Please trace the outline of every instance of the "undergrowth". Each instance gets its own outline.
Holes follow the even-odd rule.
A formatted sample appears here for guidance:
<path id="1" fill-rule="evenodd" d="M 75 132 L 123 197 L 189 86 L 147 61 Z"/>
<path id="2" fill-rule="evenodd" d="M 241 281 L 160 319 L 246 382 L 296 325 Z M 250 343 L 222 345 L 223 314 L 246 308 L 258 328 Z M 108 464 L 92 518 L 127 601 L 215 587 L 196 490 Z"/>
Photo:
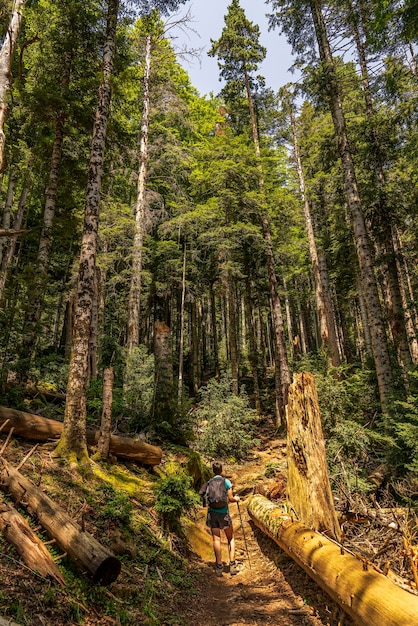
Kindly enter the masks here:
<path id="1" fill-rule="evenodd" d="M 94 475 L 86 482 L 49 460 L 47 450 L 33 455 L 22 471 L 41 484 L 47 494 L 101 543 L 112 551 L 122 563 L 122 570 L 117 580 L 106 588 L 92 583 L 88 574 L 82 571 L 67 557 L 60 560 L 60 568 L 65 580 L 64 586 L 47 581 L 23 565 L 13 546 L 0 535 L 0 587 L 8 593 L 0 592 L 0 614 L 24 626 L 62 626 L 72 624 L 107 625 L 111 623 L 132 626 L 139 624 L 177 626 L 182 625 L 181 609 L 176 596 L 190 602 L 194 594 L 194 581 L 188 561 L 178 551 L 172 548 L 168 536 L 159 524 L 154 512 L 155 499 L 154 488 L 165 484 L 157 475 L 147 472 L 144 468 L 105 464 L 95 465 Z M 16 444 L 12 451 L 17 460 L 25 455 Z M 63 556 L 59 548 L 48 546 L 53 557 Z"/>

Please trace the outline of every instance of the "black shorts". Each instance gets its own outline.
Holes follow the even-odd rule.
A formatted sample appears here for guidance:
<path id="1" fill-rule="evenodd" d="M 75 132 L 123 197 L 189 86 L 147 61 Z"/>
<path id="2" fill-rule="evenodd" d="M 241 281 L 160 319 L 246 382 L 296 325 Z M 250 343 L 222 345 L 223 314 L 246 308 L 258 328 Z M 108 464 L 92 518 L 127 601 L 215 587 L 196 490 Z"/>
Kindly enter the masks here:
<path id="1" fill-rule="evenodd" d="M 215 528 L 224 529 L 232 526 L 232 520 L 229 513 L 219 513 L 212 510 L 208 510 L 207 518 L 206 523 L 209 528 Z"/>

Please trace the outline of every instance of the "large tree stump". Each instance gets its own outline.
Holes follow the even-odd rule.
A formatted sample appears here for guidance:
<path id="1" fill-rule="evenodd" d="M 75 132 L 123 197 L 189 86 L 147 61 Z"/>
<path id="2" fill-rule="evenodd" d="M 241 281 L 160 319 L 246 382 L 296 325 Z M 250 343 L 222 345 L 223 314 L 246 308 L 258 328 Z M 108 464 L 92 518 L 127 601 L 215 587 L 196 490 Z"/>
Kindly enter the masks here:
<path id="1" fill-rule="evenodd" d="M 0 426 L 3 421 L 9 420 L 3 431 L 8 432 L 12 427 L 14 430 L 12 434 L 36 441 L 58 440 L 61 435 L 63 427 L 63 423 L 58 421 L 46 418 L 36 415 L 0 406 Z M 141 463 L 145 465 L 157 465 L 161 463 L 162 455 L 161 447 L 153 446 L 134 438 L 111 435 L 110 440 L 110 453 L 119 458 L 123 458 Z M 87 441 L 89 445 L 97 445 L 100 435 L 100 431 L 87 430 Z"/>
<path id="2" fill-rule="evenodd" d="M 260 495 L 253 495 L 248 502 L 248 512 L 255 525 L 274 540 L 293 560 L 352 617 L 358 626 L 412 626 L 418 624 L 418 597 L 400 588 L 369 564 L 346 552 L 343 547 L 310 529 L 300 522 L 293 521 L 279 506 Z"/>
<path id="3" fill-rule="evenodd" d="M 66 513 L 35 485 L 7 462 L 4 458 L 0 458 L 0 478 L 1 488 L 7 491 L 15 501 L 25 506 L 31 514 L 36 514 L 38 520 L 51 537 L 55 539 L 60 548 L 76 563 L 91 574 L 94 582 L 106 585 L 115 581 L 121 571 L 121 563 L 108 549 L 100 544 L 93 536 L 86 532 Z"/>
<path id="4" fill-rule="evenodd" d="M 39 537 L 33 532 L 28 523 L 13 506 L 5 502 L 0 497 L 0 530 L 3 534 L 6 540 L 13 545 L 27 567 L 38 572 L 43 577 L 50 577 L 60 584 L 64 584 L 64 579 L 57 565 L 49 552 Z"/>
<path id="5" fill-rule="evenodd" d="M 287 497 L 295 511 L 298 519 L 308 527 L 325 533 L 339 541 L 341 537 L 341 532 L 334 506 L 328 471 L 320 412 L 314 377 L 308 373 L 304 372 L 294 376 L 294 380 L 290 387 L 286 416 L 287 420 L 287 454 L 288 472 Z"/>

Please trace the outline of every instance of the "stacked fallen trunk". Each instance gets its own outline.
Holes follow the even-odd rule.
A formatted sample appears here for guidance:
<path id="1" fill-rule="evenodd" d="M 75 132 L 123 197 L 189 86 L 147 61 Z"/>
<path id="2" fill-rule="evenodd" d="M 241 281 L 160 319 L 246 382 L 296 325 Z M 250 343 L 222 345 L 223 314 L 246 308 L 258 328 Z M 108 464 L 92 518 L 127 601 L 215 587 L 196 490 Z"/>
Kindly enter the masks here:
<path id="1" fill-rule="evenodd" d="M 60 584 L 64 583 L 63 577 L 56 563 L 43 543 L 30 527 L 26 520 L 22 517 L 14 507 L 8 503 L 0 501 L 0 529 L 7 541 L 15 546 L 16 550 L 23 560 L 26 566 L 36 571 L 43 577 L 50 577 Z"/>
<path id="2" fill-rule="evenodd" d="M 355 621 L 360 626 L 413 626 L 418 624 L 418 597 L 400 588 L 382 574 L 373 569 L 371 565 L 346 552 L 342 546 L 328 539 L 323 535 L 308 528 L 300 522 L 291 519 L 280 506 L 259 495 L 253 495 L 248 503 L 248 512 L 255 525 L 268 535 L 334 599 Z"/>
<path id="3" fill-rule="evenodd" d="M 0 423 L 8 420 L 7 426 L 6 424 L 3 432 L 8 432 L 12 427 L 14 435 L 37 441 L 54 441 L 59 439 L 61 435 L 63 427 L 62 422 L 46 418 L 36 415 L 0 406 Z M 127 459 L 147 465 L 157 465 L 161 463 L 162 455 L 161 447 L 153 446 L 134 438 L 111 435 L 110 440 L 110 453 L 117 457 Z M 89 445 L 97 445 L 100 437 L 100 430 L 87 430 L 87 441 Z"/>
<path id="4" fill-rule="evenodd" d="M 0 478 L 1 488 L 12 497 L 15 502 L 25 506 L 31 514 L 35 514 L 41 525 L 63 551 L 68 556 L 83 569 L 90 573 L 94 582 L 107 585 L 115 581 L 121 571 L 121 563 L 107 548 L 103 546 L 91 535 L 74 522 L 69 515 L 58 506 L 40 489 L 7 462 L 4 458 L 0 456 Z M 9 535 L 15 539 L 22 530 L 20 516 L 13 515 L 4 520 L 5 525 L 9 522 L 14 524 L 12 528 L 8 528 Z M 44 575 L 52 575 L 55 579 L 60 579 L 60 574 L 56 575 L 49 571 L 39 570 L 35 563 L 34 568 Z M 30 555 L 25 554 L 25 562 L 30 562 Z M 35 549 L 30 545 L 30 551 Z M 22 551 L 25 546 L 21 545 Z"/>

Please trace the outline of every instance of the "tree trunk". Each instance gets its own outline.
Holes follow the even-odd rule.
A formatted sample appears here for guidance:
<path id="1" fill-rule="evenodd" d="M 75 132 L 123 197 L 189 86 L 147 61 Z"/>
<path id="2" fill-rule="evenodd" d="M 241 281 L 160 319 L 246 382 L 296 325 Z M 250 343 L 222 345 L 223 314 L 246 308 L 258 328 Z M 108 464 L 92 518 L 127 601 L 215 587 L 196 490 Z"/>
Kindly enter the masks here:
<path id="1" fill-rule="evenodd" d="M 163 322 L 155 322 L 154 327 L 154 345 L 155 367 L 155 392 L 153 412 L 154 416 L 158 420 L 162 419 L 169 422 L 173 409 L 173 381 L 174 383 L 173 368 L 172 341 L 170 328 Z"/>
<path id="2" fill-rule="evenodd" d="M 290 116 L 293 139 L 294 156 L 299 182 L 299 187 L 302 199 L 305 222 L 305 226 L 307 235 L 312 269 L 315 286 L 315 292 L 317 312 L 319 320 L 319 326 L 322 346 L 329 356 L 333 366 L 337 367 L 341 364 L 341 360 L 336 331 L 336 324 L 331 295 L 329 287 L 329 281 L 325 258 L 322 254 L 321 260 L 317 249 L 309 201 L 306 194 L 305 182 L 297 137 L 297 132 L 296 121 L 292 103 L 291 104 L 289 95 L 288 107 Z"/>
<path id="3" fill-rule="evenodd" d="M 255 525 L 271 538 L 336 602 L 350 615 L 358 626 L 411 626 L 416 623 L 418 612 L 418 598 L 397 586 L 365 561 L 358 559 L 345 551 L 343 547 L 299 522 L 293 522 L 290 517 L 283 512 L 280 507 L 261 495 L 253 495 L 248 503 L 248 512 Z"/>
<path id="4" fill-rule="evenodd" d="M 300 521 L 308 527 L 325 533 L 338 541 L 341 539 L 341 532 L 335 511 L 329 478 L 320 412 L 314 377 L 308 373 L 304 372 L 295 376 L 289 391 L 289 401 L 287 409 L 287 452 L 288 472 L 287 495 Z"/>
<path id="5" fill-rule="evenodd" d="M 146 186 L 148 162 L 148 144 L 150 101 L 150 81 L 152 36 L 148 34 L 146 40 L 146 47 L 144 65 L 141 132 L 139 150 L 139 166 L 137 184 L 137 194 L 135 206 L 135 234 L 133 248 L 132 272 L 128 306 L 127 348 L 128 353 L 135 347 L 139 345 L 140 327 L 140 309 L 142 270 L 143 241 L 145 229 L 145 216 Z"/>
<path id="6" fill-rule="evenodd" d="M 102 81 L 99 90 L 90 157 L 84 221 L 74 315 L 72 344 L 67 387 L 67 400 L 65 410 L 63 431 L 55 453 L 68 460 L 86 463 L 88 458 L 86 440 L 86 397 L 88 382 L 88 353 L 92 313 L 97 247 L 97 236 L 99 220 L 101 187 L 107 126 L 111 99 L 111 81 L 115 51 L 119 0 L 108 0 L 106 35 L 102 60 Z"/>
<path id="7" fill-rule="evenodd" d="M 388 409 L 390 397 L 393 391 L 393 380 L 385 327 L 383 319 L 378 289 L 358 188 L 355 169 L 347 132 L 340 94 L 341 90 L 338 80 L 319 1 L 311 0 L 310 4 L 323 68 L 326 75 L 328 97 L 341 160 L 345 192 L 352 219 L 352 223 L 362 285 L 367 309 L 368 323 L 371 335 L 373 354 L 378 384 L 381 405 L 383 411 Z"/>
<path id="8" fill-rule="evenodd" d="M 114 371 L 112 367 L 109 367 L 104 369 L 103 380 L 103 401 L 100 434 L 97 446 L 97 456 L 101 459 L 107 459 L 109 456 L 111 433 L 112 413 L 113 389 L 114 375 Z"/>
<path id="9" fill-rule="evenodd" d="M 402 303 L 405 317 L 411 354 L 414 364 L 418 364 L 418 318 L 414 295 L 411 283 L 409 269 L 402 248 L 402 243 L 398 230 L 394 229 L 394 246 L 396 253 L 398 272 L 400 279 L 400 283 L 402 299 Z"/>
<path id="10" fill-rule="evenodd" d="M 186 241 L 184 244 L 183 260 L 182 283 L 182 288 L 180 310 L 180 321 L 179 344 L 179 354 L 178 387 L 178 402 L 180 405 L 182 399 L 183 387 L 184 361 L 184 332 L 185 310 L 186 279 L 186 262 L 187 252 Z"/>
<path id="11" fill-rule="evenodd" d="M 2 261 L 0 271 L 0 303 L 2 299 L 9 269 L 13 259 L 15 252 L 17 241 L 16 237 L 9 238 L 7 246 L 2 258 Z M 18 208 L 13 225 L 13 229 L 17 231 L 21 228 L 26 207 L 26 200 L 29 189 L 29 184 L 25 182 L 20 198 Z"/>
<path id="12" fill-rule="evenodd" d="M 210 290 L 210 309 L 212 330 L 213 352 L 213 357 L 215 374 L 215 378 L 219 379 L 220 375 L 219 356 L 218 336 L 217 329 L 216 306 L 214 287 L 211 283 Z"/>
<path id="13" fill-rule="evenodd" d="M 261 414 L 260 385 L 259 386 L 258 366 L 259 368 L 255 329 L 254 324 L 254 317 L 253 313 L 254 309 L 252 299 L 252 289 L 250 277 L 247 270 L 246 286 L 244 298 L 244 304 L 247 322 L 248 334 L 248 343 L 249 347 L 248 354 L 253 379 L 254 391 L 254 397 L 255 407 L 257 414 Z"/>
<path id="14" fill-rule="evenodd" d="M 97 379 L 98 357 L 99 359 L 98 350 L 99 324 L 99 303 L 100 295 L 99 291 L 100 275 L 100 269 L 96 266 L 94 274 L 91 320 L 89 342 L 88 367 L 88 379 Z"/>
<path id="15" fill-rule="evenodd" d="M 3 211 L 2 222 L 2 230 L 7 232 L 10 228 L 11 224 L 11 218 L 13 203 L 13 198 L 15 186 L 16 174 L 16 169 L 10 169 L 9 172 L 7 193 L 6 194 L 6 199 Z M 3 254 L 7 247 L 7 242 L 2 236 L 0 240 L 0 267 L 2 262 Z"/>
<path id="16" fill-rule="evenodd" d="M 6 99 L 11 86 L 11 70 L 14 53 L 22 22 L 22 12 L 27 0 L 14 0 L 9 24 L 0 53 L 0 172 L 3 172 L 7 166 L 5 155 L 5 142 L 4 127 L 7 109 L 7 104 Z"/>
<path id="17" fill-rule="evenodd" d="M 229 342 L 229 353 L 231 373 L 232 383 L 232 392 L 237 396 L 239 392 L 239 363 L 238 340 L 237 302 L 236 304 L 235 284 L 230 271 L 228 271 L 227 280 L 228 319 L 229 330 L 228 334 Z"/>
<path id="18" fill-rule="evenodd" d="M 96 541 L 92 535 L 85 531 L 66 513 L 45 494 L 21 473 L 10 465 L 4 458 L 0 458 L 0 466 L 1 488 L 6 490 L 13 498 L 17 502 L 26 506 L 29 512 L 36 515 L 39 522 L 48 533 L 76 564 L 90 573 L 94 582 L 104 585 L 108 585 L 116 580 L 121 570 L 121 563 L 109 550 Z"/>
<path id="19" fill-rule="evenodd" d="M 56 582 L 60 584 L 64 584 L 64 579 L 57 565 L 44 544 L 32 530 L 28 523 L 18 512 L 14 507 L 0 499 L 0 530 L 8 542 L 14 545 L 16 550 L 27 567 L 38 572 L 41 576 L 46 577 L 50 576 Z"/>
<path id="20" fill-rule="evenodd" d="M 0 406 L 0 421 L 4 421 L 9 420 L 8 424 L 4 426 L 3 430 L 7 432 L 13 427 L 13 433 L 18 436 L 37 441 L 53 441 L 59 439 L 63 430 L 63 423 L 58 421 L 46 418 L 36 415 Z M 162 449 L 143 442 L 139 439 L 134 439 L 130 437 L 113 435 L 110 436 L 109 453 L 117 457 L 152 466 L 161 463 L 162 455 Z M 87 443 L 92 446 L 97 445 L 100 437 L 100 431 L 96 430 L 86 430 Z"/>
<path id="21" fill-rule="evenodd" d="M 295 337 L 294 335 L 292 315 L 290 303 L 289 294 L 287 283 L 285 277 L 283 277 L 283 281 L 285 292 L 285 307 L 286 315 L 287 329 L 289 345 L 290 353 L 293 360 L 294 357 L 294 341 Z"/>

